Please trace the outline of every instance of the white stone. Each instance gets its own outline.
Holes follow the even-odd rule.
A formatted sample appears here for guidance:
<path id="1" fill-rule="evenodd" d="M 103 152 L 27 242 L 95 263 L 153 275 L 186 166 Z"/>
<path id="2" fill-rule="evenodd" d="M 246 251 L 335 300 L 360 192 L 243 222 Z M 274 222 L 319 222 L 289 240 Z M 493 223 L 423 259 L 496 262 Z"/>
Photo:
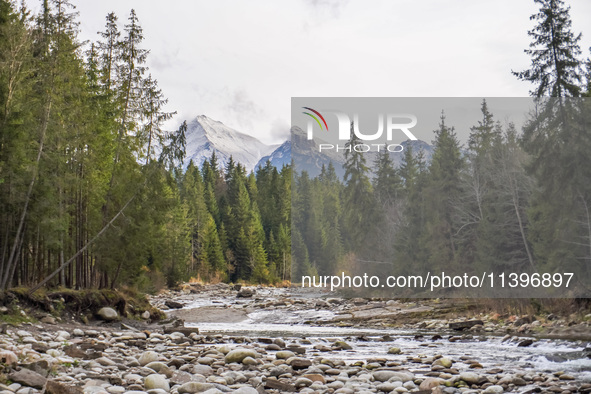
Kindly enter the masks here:
<path id="1" fill-rule="evenodd" d="M 481 393 L 486 394 L 500 394 L 504 392 L 504 390 L 502 386 L 497 385 L 493 385 L 488 387 Z"/>
<path id="2" fill-rule="evenodd" d="M 473 372 L 462 372 L 460 375 L 460 379 L 466 382 L 467 383 L 473 384 L 478 382 L 480 378 L 481 377 L 477 374 Z"/>
<path id="3" fill-rule="evenodd" d="M 107 307 L 102 307 L 97 313 L 98 316 L 102 319 L 106 321 L 110 321 L 117 320 L 118 318 L 118 314 L 113 308 Z"/>
<path id="4" fill-rule="evenodd" d="M 157 389 L 161 389 L 166 391 L 170 391 L 170 386 L 168 381 L 164 375 L 156 374 L 151 374 L 145 378 L 144 383 L 144 388 L 147 390 Z"/>
<path id="5" fill-rule="evenodd" d="M 142 353 L 138 359 L 139 365 L 144 366 L 152 362 L 159 360 L 160 356 L 159 354 L 153 351 L 147 351 L 143 353 Z"/>

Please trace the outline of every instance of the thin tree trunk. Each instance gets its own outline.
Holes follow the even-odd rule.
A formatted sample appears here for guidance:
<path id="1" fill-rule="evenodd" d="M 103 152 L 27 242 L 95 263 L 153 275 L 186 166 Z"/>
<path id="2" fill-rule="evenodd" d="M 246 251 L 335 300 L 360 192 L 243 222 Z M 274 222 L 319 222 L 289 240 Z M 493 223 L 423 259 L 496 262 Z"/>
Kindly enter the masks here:
<path id="1" fill-rule="evenodd" d="M 528 244 L 526 232 L 523 223 L 519 207 L 519 200 L 516 189 L 517 187 L 515 178 L 511 178 L 512 192 L 512 196 L 513 204 L 518 222 L 521 235 L 522 239 L 528 258 L 529 263 L 531 267 L 534 271 L 536 270 L 533 257 Z"/>
<path id="2" fill-rule="evenodd" d="M 58 269 L 54 271 L 38 284 L 29 290 L 28 295 L 32 294 L 44 285 L 56 275 L 69 265 L 93 243 L 106 231 L 123 212 L 127 207 L 133 200 L 137 196 L 136 192 L 125 204 L 121 209 L 91 240 L 85 244 L 83 248 L 79 250 L 68 260 L 62 264 Z"/>
<path id="3" fill-rule="evenodd" d="M 579 190 L 579 195 L 582 201 L 586 216 L 586 222 L 588 234 L 588 240 L 589 254 L 588 258 L 591 262 L 591 216 L 589 210 L 588 204 L 583 196 Z"/>
<path id="4" fill-rule="evenodd" d="M 51 111 L 52 103 L 51 96 L 53 92 L 49 92 L 49 100 L 46 106 L 40 131 L 40 138 L 38 151 L 32 178 L 25 198 L 24 205 L 10 255 L 6 267 L 6 271 L 0 286 L 0 290 L 5 290 L 7 287 L 8 277 L 10 272 L 13 272 L 13 267 L 16 263 L 16 254 L 18 245 L 19 245 L 26 218 L 31 197 L 38 173 L 40 160 L 42 155 L 48 124 L 49 116 Z"/>

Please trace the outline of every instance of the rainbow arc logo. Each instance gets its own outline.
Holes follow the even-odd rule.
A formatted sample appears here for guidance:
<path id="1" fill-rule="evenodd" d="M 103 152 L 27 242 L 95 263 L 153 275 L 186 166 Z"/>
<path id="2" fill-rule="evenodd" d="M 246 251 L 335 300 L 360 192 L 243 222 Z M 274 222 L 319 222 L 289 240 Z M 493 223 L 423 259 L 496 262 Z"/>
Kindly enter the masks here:
<path id="1" fill-rule="evenodd" d="M 317 111 L 309 107 L 301 107 L 311 112 L 303 112 L 303 114 L 305 114 L 313 118 L 318 124 L 321 130 L 324 130 L 324 128 L 318 117 L 321 119 L 326 129 L 328 132 L 328 128 L 327 123 L 323 116 Z"/>

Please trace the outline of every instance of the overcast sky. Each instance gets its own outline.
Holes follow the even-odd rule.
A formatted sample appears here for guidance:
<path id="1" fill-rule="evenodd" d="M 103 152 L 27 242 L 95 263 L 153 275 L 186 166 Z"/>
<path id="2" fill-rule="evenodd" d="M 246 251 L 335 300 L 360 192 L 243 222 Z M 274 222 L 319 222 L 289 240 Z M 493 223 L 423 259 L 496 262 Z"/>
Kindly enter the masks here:
<path id="1" fill-rule="evenodd" d="M 527 96 L 531 86 L 516 79 L 509 71 L 526 69 L 531 62 L 523 50 L 529 43 L 527 32 L 534 24 L 528 17 L 538 9 L 532 0 L 343 0 L 262 0 L 258 1 L 222 0 L 72 0 L 80 13 L 81 39 L 96 40 L 98 31 L 104 29 L 106 14 L 114 10 L 123 26 L 131 8 L 135 9 L 145 33 L 144 47 L 151 50 L 148 65 L 169 100 L 169 109 L 178 111 L 171 128 L 202 113 L 239 130 L 256 136 L 266 143 L 287 139 L 289 130 L 291 97 L 322 96 L 377 96 L 381 97 L 430 96 Z M 591 0 L 565 0 L 570 5 L 574 32 L 583 32 L 582 47 L 584 56 L 588 57 L 591 44 Z M 35 11 L 41 0 L 26 0 Z"/>

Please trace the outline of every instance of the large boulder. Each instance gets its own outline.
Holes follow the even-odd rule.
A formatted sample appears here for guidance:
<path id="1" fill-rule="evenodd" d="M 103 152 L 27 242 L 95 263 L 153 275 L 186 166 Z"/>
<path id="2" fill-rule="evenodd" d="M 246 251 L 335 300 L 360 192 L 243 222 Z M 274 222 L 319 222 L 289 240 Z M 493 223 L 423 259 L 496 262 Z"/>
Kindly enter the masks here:
<path id="1" fill-rule="evenodd" d="M 238 348 L 231 351 L 225 356 L 225 361 L 227 364 L 232 363 L 240 363 L 247 357 L 252 357 L 254 360 L 258 356 L 257 352 L 251 349 Z"/>
<path id="2" fill-rule="evenodd" d="M 113 321 L 118 319 L 119 317 L 117 311 L 114 309 L 110 307 L 103 307 L 97 312 L 98 318 L 99 316 L 102 320 L 109 321 Z"/>
<path id="3" fill-rule="evenodd" d="M 388 349 L 388 354 L 395 354 L 393 355 L 401 354 L 401 349 L 397 347 L 392 347 Z"/>
<path id="4" fill-rule="evenodd" d="M 2 363 L 8 365 L 15 365 L 18 363 L 18 359 L 17 355 L 13 352 L 8 350 L 1 350 L 0 353 L 0 363 Z"/>
<path id="5" fill-rule="evenodd" d="M 404 371 L 380 370 L 372 372 L 372 374 L 375 380 L 382 382 L 391 381 L 396 381 L 405 382 L 414 380 L 414 375 L 412 373 Z"/>
<path id="6" fill-rule="evenodd" d="M 182 303 L 172 300 L 166 300 L 165 303 L 166 306 L 171 309 L 178 309 L 183 308 L 184 305 Z"/>
<path id="7" fill-rule="evenodd" d="M 429 377 L 422 381 L 419 387 L 420 390 L 431 390 L 436 387 L 437 387 L 442 384 L 443 384 L 444 380 L 439 378 Z"/>
<path id="8" fill-rule="evenodd" d="M 438 359 L 433 362 L 432 366 L 440 366 L 446 368 L 451 368 L 451 367 L 453 364 L 453 360 L 450 360 L 452 359 L 445 357 L 443 357 Z"/>
<path id="9" fill-rule="evenodd" d="M 276 354 L 276 358 L 279 359 L 284 359 L 286 360 L 292 357 L 295 357 L 295 353 L 291 351 L 286 350 L 284 351 L 278 351 Z"/>
<path id="10" fill-rule="evenodd" d="M 460 379 L 469 384 L 473 384 L 478 383 L 479 379 L 480 381 L 480 377 L 477 373 L 471 372 L 462 372 L 459 377 Z"/>
<path id="11" fill-rule="evenodd" d="M 253 289 L 249 288 L 242 288 L 237 294 L 237 298 L 249 298 L 253 297 L 256 293 L 257 292 Z"/>
<path id="12" fill-rule="evenodd" d="M 311 366 L 312 364 L 311 360 L 304 358 L 296 358 L 294 357 L 289 360 L 290 365 L 294 370 L 305 369 Z"/>
<path id="13" fill-rule="evenodd" d="M 8 379 L 14 383 L 18 383 L 22 385 L 39 389 L 43 388 L 47 380 L 45 377 L 36 372 L 26 369 L 21 369 L 20 371 L 16 371 L 8 375 Z"/>
<path id="14" fill-rule="evenodd" d="M 79 387 L 66 385 L 56 381 L 50 380 L 46 382 L 45 390 L 45 394 L 84 394 L 83 390 Z"/>
<path id="15" fill-rule="evenodd" d="M 482 394 L 501 394 L 504 392 L 504 388 L 501 386 L 497 385 L 493 385 L 488 387 L 483 391 L 482 390 Z"/>
<path id="16" fill-rule="evenodd" d="M 142 353 L 138 359 L 138 363 L 142 366 L 144 366 L 148 364 L 159 360 L 160 354 L 154 351 L 144 351 L 146 352 Z"/>
<path id="17" fill-rule="evenodd" d="M 167 391 L 171 390 L 170 389 L 169 383 L 165 376 L 160 374 L 151 374 L 146 377 L 144 381 L 144 387 L 146 390 L 161 389 Z"/>

